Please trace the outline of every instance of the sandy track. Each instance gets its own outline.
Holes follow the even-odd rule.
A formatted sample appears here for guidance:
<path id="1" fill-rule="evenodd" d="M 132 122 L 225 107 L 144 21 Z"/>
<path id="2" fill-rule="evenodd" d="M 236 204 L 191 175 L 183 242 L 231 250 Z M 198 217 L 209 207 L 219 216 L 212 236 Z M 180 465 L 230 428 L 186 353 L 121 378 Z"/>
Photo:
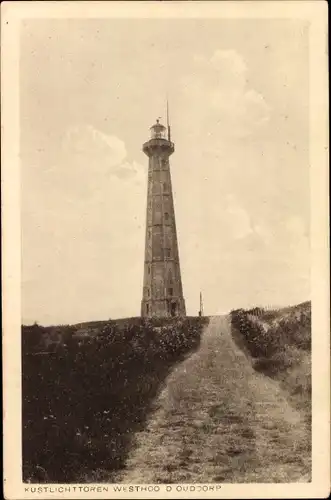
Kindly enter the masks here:
<path id="1" fill-rule="evenodd" d="M 135 443 L 127 461 L 126 468 L 116 480 L 127 483 L 222 482 L 292 482 L 309 480 L 310 461 L 307 455 L 307 433 L 302 416 L 292 408 L 276 382 L 254 371 L 249 360 L 233 341 L 228 317 L 213 317 L 204 332 L 199 350 L 174 368 L 166 381 L 166 386 L 155 402 L 153 411 L 144 430 L 136 435 Z"/>

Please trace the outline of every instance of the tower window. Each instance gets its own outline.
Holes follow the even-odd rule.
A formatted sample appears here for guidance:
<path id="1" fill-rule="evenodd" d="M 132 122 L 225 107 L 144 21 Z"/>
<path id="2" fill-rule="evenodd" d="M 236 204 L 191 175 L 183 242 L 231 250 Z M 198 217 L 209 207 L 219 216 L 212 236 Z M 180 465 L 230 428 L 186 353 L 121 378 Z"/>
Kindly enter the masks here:
<path id="1" fill-rule="evenodd" d="M 169 220 L 169 213 L 165 212 L 164 214 L 165 220 Z"/>
<path id="2" fill-rule="evenodd" d="M 151 289 L 147 288 L 147 295 L 149 298 L 150 294 L 150 290 Z"/>
<path id="3" fill-rule="evenodd" d="M 167 191 L 168 187 L 167 183 L 165 181 L 163 184 L 163 190 L 166 191 Z"/>
<path id="4" fill-rule="evenodd" d="M 149 264 L 148 266 L 148 272 L 149 276 L 151 272 L 151 268 Z"/>
<path id="5" fill-rule="evenodd" d="M 170 257 L 170 248 L 166 248 L 165 247 L 164 252 L 165 257 Z"/>
<path id="6" fill-rule="evenodd" d="M 168 293 L 171 297 L 173 294 L 173 288 L 169 288 L 168 291 Z"/>
<path id="7" fill-rule="evenodd" d="M 146 304 L 146 312 L 148 316 L 149 313 L 149 304 Z"/>

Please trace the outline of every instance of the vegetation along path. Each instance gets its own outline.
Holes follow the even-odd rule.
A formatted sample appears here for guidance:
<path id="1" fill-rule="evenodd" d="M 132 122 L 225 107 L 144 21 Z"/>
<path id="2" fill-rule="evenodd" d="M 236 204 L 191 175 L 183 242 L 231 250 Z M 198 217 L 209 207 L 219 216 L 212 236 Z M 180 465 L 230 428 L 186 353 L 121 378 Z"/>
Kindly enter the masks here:
<path id="1" fill-rule="evenodd" d="M 277 382 L 254 370 L 250 361 L 232 339 L 230 323 L 227 316 L 211 318 L 203 334 L 199 350 L 176 366 L 167 379 L 165 388 L 155 400 L 154 409 L 144 429 L 136 434 L 135 443 L 127 460 L 125 469 L 119 475 L 117 480 L 125 483 L 224 482 L 292 482 L 309 480 L 310 463 L 305 448 L 306 437 L 303 416 L 291 406 Z"/>

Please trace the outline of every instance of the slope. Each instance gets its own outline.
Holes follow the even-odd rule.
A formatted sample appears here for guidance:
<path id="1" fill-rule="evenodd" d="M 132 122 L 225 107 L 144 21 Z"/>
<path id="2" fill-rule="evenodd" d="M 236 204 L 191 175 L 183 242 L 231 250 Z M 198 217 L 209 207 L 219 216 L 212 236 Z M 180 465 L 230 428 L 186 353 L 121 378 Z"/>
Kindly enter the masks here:
<path id="1" fill-rule="evenodd" d="M 158 395 L 170 370 L 190 353 L 198 348 L 203 327 L 209 319 L 188 317 L 184 319 L 154 319 L 132 318 L 102 322 L 95 322 L 83 325 L 43 327 L 36 325 L 22 327 L 22 418 L 23 480 L 27 482 L 77 483 L 82 482 L 112 482 L 114 471 L 121 469 L 131 448 L 131 439 L 139 429 L 144 428 L 152 403 Z"/>

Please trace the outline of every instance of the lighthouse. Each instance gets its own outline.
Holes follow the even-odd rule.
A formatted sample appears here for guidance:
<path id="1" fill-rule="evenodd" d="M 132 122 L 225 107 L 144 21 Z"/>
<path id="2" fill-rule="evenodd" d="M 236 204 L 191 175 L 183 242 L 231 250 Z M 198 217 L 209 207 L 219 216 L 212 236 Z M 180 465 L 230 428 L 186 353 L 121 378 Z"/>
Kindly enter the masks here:
<path id="1" fill-rule="evenodd" d="M 186 315 L 185 302 L 183 296 L 175 216 L 169 158 L 174 153 L 175 147 L 171 141 L 169 121 L 166 127 L 160 123 L 159 118 L 150 130 L 150 139 L 143 144 L 143 152 L 149 157 L 146 221 L 143 293 L 141 305 L 141 317 L 173 317 Z"/>

